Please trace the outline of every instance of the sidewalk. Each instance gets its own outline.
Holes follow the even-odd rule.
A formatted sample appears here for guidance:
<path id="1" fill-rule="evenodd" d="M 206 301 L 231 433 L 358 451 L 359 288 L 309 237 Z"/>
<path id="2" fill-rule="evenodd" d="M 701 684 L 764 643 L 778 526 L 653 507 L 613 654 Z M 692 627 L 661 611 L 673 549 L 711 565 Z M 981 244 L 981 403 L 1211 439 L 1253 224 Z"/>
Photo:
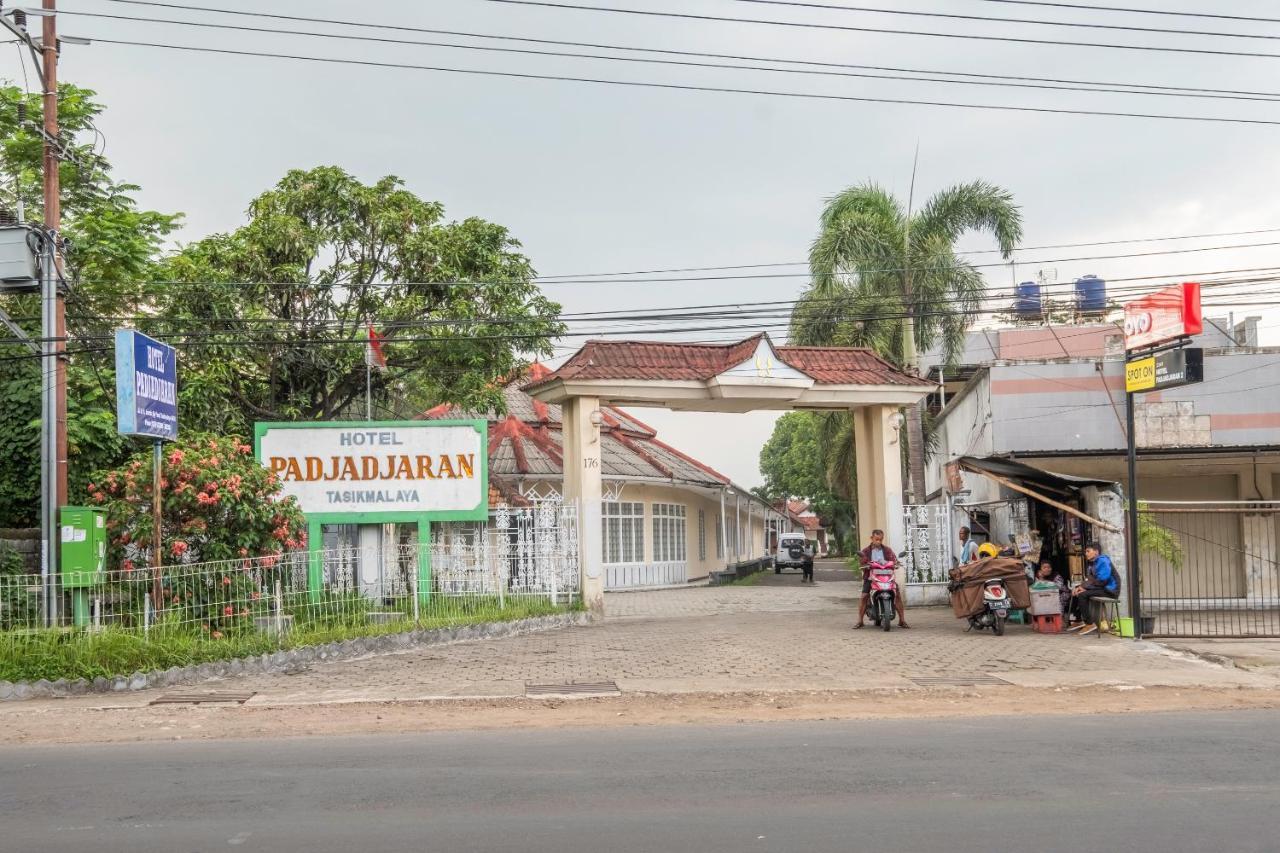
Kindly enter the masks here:
<path id="1" fill-rule="evenodd" d="M 683 694 L 818 691 L 921 690 L 939 680 L 993 675 L 999 682 L 1029 688 L 1074 688 L 1092 685 L 1139 687 L 1280 688 L 1280 670 L 1228 667 L 1156 642 L 1034 633 L 1025 626 L 1009 625 L 1006 637 L 967 631 L 948 609 L 922 607 L 908 613 L 911 630 L 853 630 L 857 587 L 843 574 L 820 572 L 818 584 L 801 586 L 798 576 L 771 576 L 758 586 L 703 587 L 607 595 L 604 623 L 498 640 L 419 648 L 345 661 L 315 663 L 297 673 L 230 677 L 188 687 L 0 705 L 0 724 L 8 711 L 45 706 L 96 708 L 143 707 L 164 693 L 211 691 L 253 693 L 248 706 L 281 706 L 446 699 L 524 697 L 528 686 L 614 682 L 622 694 Z"/>

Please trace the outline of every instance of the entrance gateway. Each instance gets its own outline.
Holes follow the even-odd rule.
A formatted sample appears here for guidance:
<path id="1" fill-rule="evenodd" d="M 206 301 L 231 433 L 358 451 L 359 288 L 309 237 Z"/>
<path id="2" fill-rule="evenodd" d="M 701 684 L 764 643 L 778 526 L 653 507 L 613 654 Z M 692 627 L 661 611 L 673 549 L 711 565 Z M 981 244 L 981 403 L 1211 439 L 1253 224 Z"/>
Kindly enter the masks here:
<path id="1" fill-rule="evenodd" d="M 524 391 L 539 401 L 561 405 L 563 413 L 564 498 L 579 508 L 578 560 L 582 600 L 592 611 L 603 612 L 602 523 L 601 406 L 658 407 L 671 410 L 740 413 L 758 410 L 850 411 L 853 415 L 860 535 L 872 528 L 884 529 L 890 542 L 905 544 L 901 450 L 898 434 L 902 407 L 916 404 L 933 390 L 934 384 L 902 372 L 870 350 L 862 348 L 777 346 L 763 333 L 729 345 L 632 341 L 589 341 L 558 369 L 525 386 Z"/>

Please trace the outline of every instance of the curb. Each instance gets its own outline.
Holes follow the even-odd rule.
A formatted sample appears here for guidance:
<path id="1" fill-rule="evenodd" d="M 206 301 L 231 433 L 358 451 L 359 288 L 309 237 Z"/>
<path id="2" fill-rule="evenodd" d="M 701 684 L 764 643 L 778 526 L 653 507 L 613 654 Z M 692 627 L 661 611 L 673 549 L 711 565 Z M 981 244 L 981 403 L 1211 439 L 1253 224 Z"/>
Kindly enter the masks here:
<path id="1" fill-rule="evenodd" d="M 595 621 L 591 612 L 576 612 L 506 622 L 484 623 L 453 628 L 421 629 L 404 633 L 382 635 L 268 653 L 258 656 L 223 660 L 109 678 L 101 676 L 91 679 L 21 682 L 0 681 L 0 702 L 45 698 L 61 698 L 99 693 L 127 692 L 189 684 L 230 676 L 296 672 L 299 667 L 318 661 L 337 661 L 383 653 L 391 653 L 419 646 L 431 646 L 500 638 L 590 624 Z"/>

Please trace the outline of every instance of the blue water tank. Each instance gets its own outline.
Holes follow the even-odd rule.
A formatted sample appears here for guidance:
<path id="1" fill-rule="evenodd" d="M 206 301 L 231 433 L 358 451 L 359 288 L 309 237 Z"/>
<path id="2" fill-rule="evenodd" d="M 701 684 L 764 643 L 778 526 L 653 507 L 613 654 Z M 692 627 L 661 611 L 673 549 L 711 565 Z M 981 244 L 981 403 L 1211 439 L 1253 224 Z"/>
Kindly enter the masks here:
<path id="1" fill-rule="evenodd" d="M 1094 275 L 1089 274 L 1076 279 L 1075 286 L 1077 309 L 1080 313 L 1093 314 L 1105 312 L 1107 303 L 1106 296 L 1106 282 Z"/>
<path id="2" fill-rule="evenodd" d="M 1015 289 L 1014 312 L 1019 319 L 1032 320 L 1041 318 L 1043 314 L 1040 284 L 1029 281 L 1017 284 Z"/>

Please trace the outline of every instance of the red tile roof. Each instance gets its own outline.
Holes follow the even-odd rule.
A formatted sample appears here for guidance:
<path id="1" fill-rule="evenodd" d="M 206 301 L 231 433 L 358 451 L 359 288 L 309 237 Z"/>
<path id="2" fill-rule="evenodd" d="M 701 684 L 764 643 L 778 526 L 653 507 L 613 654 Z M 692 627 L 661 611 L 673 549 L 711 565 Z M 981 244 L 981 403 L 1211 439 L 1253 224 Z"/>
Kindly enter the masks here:
<path id="1" fill-rule="evenodd" d="M 545 366 L 535 363 L 523 377 L 518 377 L 503 386 L 506 412 L 472 412 L 447 404 L 434 407 L 420 415 L 425 419 L 444 419 L 454 417 L 476 417 L 488 420 L 490 477 L 561 476 L 563 469 L 561 407 L 535 401 L 520 389 L 531 378 L 551 373 Z M 714 487 L 731 483 L 728 477 L 657 439 L 655 430 L 619 407 L 606 405 L 601 407 L 602 469 L 605 476 L 620 479 L 637 478 L 662 479 Z M 504 483 L 503 494 L 510 490 Z"/>
<path id="2" fill-rule="evenodd" d="M 535 379 L 524 388 L 529 389 L 553 380 L 685 380 L 706 381 L 750 359 L 766 335 L 762 333 L 732 344 L 677 343 L 642 341 L 589 341 L 558 369 Z M 911 377 L 866 348 L 774 347 L 783 362 L 813 378 L 816 384 L 931 385 L 927 381 Z"/>

